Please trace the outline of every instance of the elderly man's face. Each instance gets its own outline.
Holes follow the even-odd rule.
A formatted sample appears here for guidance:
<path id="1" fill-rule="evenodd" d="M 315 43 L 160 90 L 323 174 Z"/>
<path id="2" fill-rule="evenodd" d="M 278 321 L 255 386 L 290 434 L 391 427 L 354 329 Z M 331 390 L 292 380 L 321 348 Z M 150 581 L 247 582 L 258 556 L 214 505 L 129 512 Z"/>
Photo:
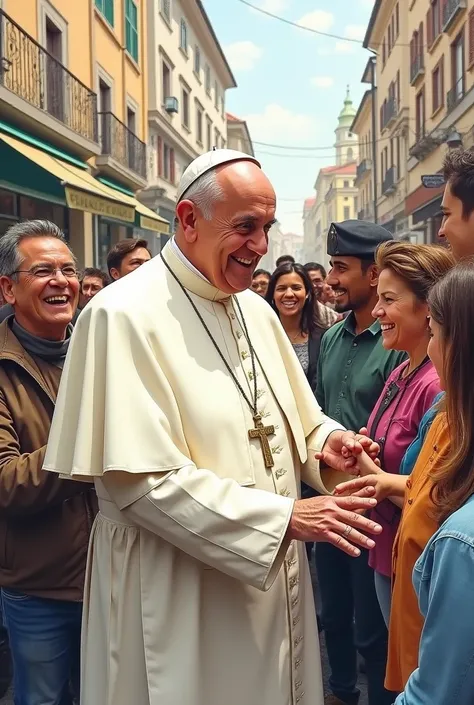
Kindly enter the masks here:
<path id="1" fill-rule="evenodd" d="M 76 267 L 73 256 L 66 244 L 58 239 L 45 236 L 26 238 L 20 243 L 19 249 L 22 261 L 18 269 L 21 270 L 14 278 L 2 277 L 2 286 L 7 302 L 14 305 L 16 321 L 32 334 L 50 340 L 64 340 L 67 326 L 71 321 L 77 307 L 79 292 L 79 281 L 75 273 Z"/>
<path id="2" fill-rule="evenodd" d="M 215 203 L 211 220 L 206 220 L 195 206 L 188 201 L 181 202 L 178 207 L 178 213 L 184 233 L 188 253 L 192 262 L 210 282 L 220 290 L 230 294 L 248 289 L 252 282 L 252 276 L 261 258 L 266 254 L 268 247 L 268 233 L 275 220 L 276 197 L 273 188 L 265 175 L 255 164 L 243 161 L 224 166 L 219 169 L 217 175 L 218 182 L 224 193 L 224 197 Z"/>

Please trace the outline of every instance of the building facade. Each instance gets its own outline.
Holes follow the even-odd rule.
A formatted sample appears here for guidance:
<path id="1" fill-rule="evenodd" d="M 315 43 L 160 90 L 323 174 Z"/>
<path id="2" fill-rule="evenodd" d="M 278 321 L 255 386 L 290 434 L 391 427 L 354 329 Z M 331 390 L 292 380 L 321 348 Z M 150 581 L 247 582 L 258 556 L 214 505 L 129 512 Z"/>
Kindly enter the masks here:
<path id="1" fill-rule="evenodd" d="M 193 159 L 214 147 L 223 148 L 227 143 L 227 124 L 225 108 L 225 95 L 227 90 L 236 86 L 235 80 L 202 4 L 201 0 L 147 0 L 147 10 L 149 71 L 148 122 L 148 184 L 139 197 L 147 206 L 161 214 L 172 227 L 178 182 L 182 173 Z"/>
<path id="2" fill-rule="evenodd" d="M 255 155 L 250 133 L 246 121 L 239 118 L 229 113 L 226 114 L 227 128 L 227 146 L 228 148 L 243 152 L 254 157 Z"/>
<path id="3" fill-rule="evenodd" d="M 63 228 L 81 265 L 104 265 L 105 255 L 115 240 L 141 232 L 152 242 L 156 233 L 167 231 L 168 226 L 159 216 L 143 206 L 134 195 L 146 185 L 147 96 L 147 58 L 143 30 L 145 26 L 145 0 L 44 0 L 4 0 L 0 5 L 0 32 L 2 52 L 0 73 L 0 235 L 15 220 L 38 217 L 51 219 Z"/>
<path id="4" fill-rule="evenodd" d="M 410 138 L 410 62 L 407 48 L 409 40 L 408 15 L 410 0 L 376 0 L 364 41 L 364 47 L 377 51 L 376 72 L 377 98 L 376 112 L 377 140 L 376 154 L 378 175 L 377 182 L 377 211 L 378 221 L 396 236 L 405 237 L 409 231 L 410 224 L 405 212 L 405 201 L 408 191 L 407 163 Z"/>
<path id="5" fill-rule="evenodd" d="M 358 207 L 357 218 L 361 220 L 374 221 L 374 181 L 373 158 L 373 124 L 372 113 L 373 99 L 372 90 L 367 90 L 364 95 L 360 104 L 352 125 L 351 130 L 358 135 L 359 145 L 359 157 L 356 170 L 356 178 L 354 183 L 357 189 L 358 195 L 357 194 Z"/>

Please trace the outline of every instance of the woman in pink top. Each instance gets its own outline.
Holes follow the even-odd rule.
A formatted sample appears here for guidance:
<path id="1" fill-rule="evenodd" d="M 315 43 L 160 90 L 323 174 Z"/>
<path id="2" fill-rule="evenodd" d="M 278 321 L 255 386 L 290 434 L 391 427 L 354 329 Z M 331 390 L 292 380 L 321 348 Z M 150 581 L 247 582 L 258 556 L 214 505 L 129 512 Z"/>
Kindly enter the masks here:
<path id="1" fill-rule="evenodd" d="M 432 404 L 440 389 L 438 376 L 426 353 L 430 337 L 428 305 L 427 301 L 429 290 L 455 264 L 451 255 L 445 248 L 431 245 L 416 245 L 404 242 L 391 241 L 382 244 L 377 251 L 376 260 L 379 269 L 378 290 L 378 302 L 372 314 L 381 322 L 383 344 L 386 349 L 405 350 L 409 358 L 390 375 L 368 422 L 369 435 L 381 445 L 380 461 L 383 469 L 387 472 L 398 474 L 405 451 L 416 437 L 421 419 Z M 384 618 L 388 626 L 391 598 L 392 548 L 400 518 L 402 501 L 396 498 L 383 500 L 373 512 L 373 518 L 383 526 L 383 533 L 375 538 L 376 544 L 369 558 L 370 564 L 374 569 L 377 595 Z"/>

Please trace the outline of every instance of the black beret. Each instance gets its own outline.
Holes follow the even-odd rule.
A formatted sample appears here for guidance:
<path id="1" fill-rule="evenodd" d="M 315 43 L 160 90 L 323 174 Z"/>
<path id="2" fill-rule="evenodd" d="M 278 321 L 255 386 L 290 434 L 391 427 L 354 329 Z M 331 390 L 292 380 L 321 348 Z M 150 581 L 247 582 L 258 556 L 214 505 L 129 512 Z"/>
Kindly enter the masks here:
<path id="1" fill-rule="evenodd" d="M 377 224 L 365 221 L 353 220 L 347 220 L 340 223 L 331 223 L 328 234 L 327 243 L 327 255 L 332 256 L 338 255 L 365 258 L 372 257 L 380 243 L 393 240 L 393 236 L 388 230 Z"/>

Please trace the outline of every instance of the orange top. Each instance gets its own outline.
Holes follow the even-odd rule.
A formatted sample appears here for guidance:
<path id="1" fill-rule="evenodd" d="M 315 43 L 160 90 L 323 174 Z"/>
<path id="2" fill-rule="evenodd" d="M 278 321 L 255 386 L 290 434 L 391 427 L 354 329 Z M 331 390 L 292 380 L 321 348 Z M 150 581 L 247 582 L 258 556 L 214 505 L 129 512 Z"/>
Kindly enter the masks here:
<path id="1" fill-rule="evenodd" d="M 392 580 L 393 588 L 389 634 L 388 659 L 385 686 L 388 690 L 395 692 L 403 691 L 410 675 L 418 666 L 418 655 L 423 619 L 419 611 L 418 602 L 412 583 L 413 570 L 427 543 L 440 526 L 432 516 L 433 504 L 430 495 L 432 484 L 431 475 L 433 470 L 449 449 L 449 436 L 445 412 L 439 412 L 429 430 L 411 475 L 408 480 L 402 517 L 393 550 L 393 573 Z"/>

